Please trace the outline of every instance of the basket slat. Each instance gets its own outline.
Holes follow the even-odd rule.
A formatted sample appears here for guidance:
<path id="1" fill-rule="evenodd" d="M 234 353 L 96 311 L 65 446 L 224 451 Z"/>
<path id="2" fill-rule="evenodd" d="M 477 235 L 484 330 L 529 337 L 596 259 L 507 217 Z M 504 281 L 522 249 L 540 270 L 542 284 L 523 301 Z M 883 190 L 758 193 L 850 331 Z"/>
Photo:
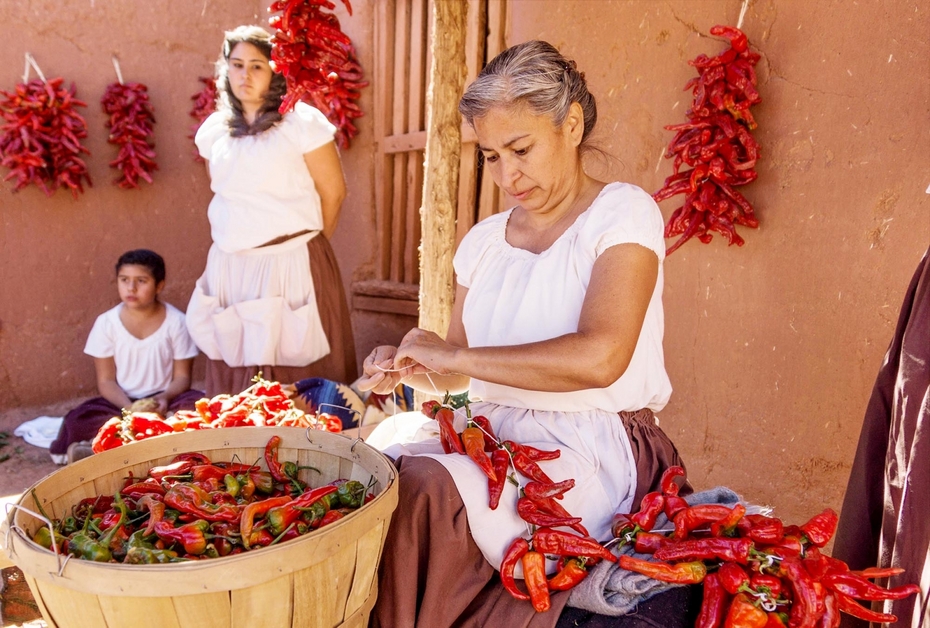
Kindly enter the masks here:
<path id="1" fill-rule="evenodd" d="M 279 459 L 297 461 L 300 466 L 314 466 L 320 471 L 304 470 L 301 477 L 315 487 L 340 478 L 355 479 L 370 487 L 376 498 L 365 507 L 324 528 L 285 543 L 229 557 L 164 565 L 126 565 L 69 559 L 63 566 L 60 558 L 32 543 L 31 535 L 43 524 L 23 510 L 14 508 L 7 520 L 13 524 L 7 540 L 11 557 L 22 570 L 50 628 L 101 628 L 117 625 L 193 628 L 267 625 L 281 627 L 365 626 L 377 593 L 376 569 L 397 498 L 397 471 L 386 457 L 363 443 L 343 436 L 294 428 L 239 428 L 175 434 L 149 439 L 85 459 L 56 472 L 33 486 L 37 500 L 51 517 L 64 516 L 81 498 L 118 491 L 129 474 L 141 479 L 152 466 L 167 464 L 176 454 L 196 450 L 217 461 L 236 459 L 264 467 L 263 448 L 272 434 L 282 436 Z M 25 508 L 38 511 L 29 490 L 19 502 Z"/>

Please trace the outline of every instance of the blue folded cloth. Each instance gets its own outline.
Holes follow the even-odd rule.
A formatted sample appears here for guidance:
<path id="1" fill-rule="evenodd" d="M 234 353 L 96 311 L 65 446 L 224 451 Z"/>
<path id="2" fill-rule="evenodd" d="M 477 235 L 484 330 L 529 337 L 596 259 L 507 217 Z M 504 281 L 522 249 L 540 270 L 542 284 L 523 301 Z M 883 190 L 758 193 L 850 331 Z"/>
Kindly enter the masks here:
<path id="1" fill-rule="evenodd" d="M 306 405 L 308 413 L 324 413 L 336 416 L 342 421 L 343 429 L 349 429 L 357 427 L 364 412 L 364 404 L 357 394 L 344 384 L 322 378 L 307 378 L 294 383 L 297 393 Z"/>

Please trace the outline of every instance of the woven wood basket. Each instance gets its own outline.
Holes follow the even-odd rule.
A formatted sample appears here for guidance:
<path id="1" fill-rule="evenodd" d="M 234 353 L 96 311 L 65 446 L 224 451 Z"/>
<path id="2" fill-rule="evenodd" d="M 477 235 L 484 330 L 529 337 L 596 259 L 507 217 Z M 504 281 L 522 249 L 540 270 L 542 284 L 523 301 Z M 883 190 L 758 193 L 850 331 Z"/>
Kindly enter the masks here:
<path id="1" fill-rule="evenodd" d="M 39 511 L 29 489 L 16 505 L 9 508 L 5 547 L 11 559 L 22 571 L 49 628 L 179 627 L 202 628 L 365 627 L 378 593 L 376 573 L 389 523 L 397 502 L 397 472 L 388 458 L 362 441 L 320 431 L 297 428 L 238 428 L 192 431 L 156 437 L 89 457 L 47 476 L 32 488 L 47 515 L 58 518 L 69 513 L 72 506 L 85 497 L 115 493 L 129 473 L 142 478 L 150 467 L 166 464 L 178 453 L 197 451 L 215 460 L 263 461 L 264 444 L 276 433 L 282 440 L 278 458 L 317 468 L 321 473 L 304 470 L 302 478 L 314 487 L 341 478 L 356 479 L 367 485 L 373 477 L 376 498 L 359 510 L 326 527 L 284 543 L 223 558 L 162 565 L 128 565 L 61 558 L 30 540 L 43 521 L 29 513 Z"/>

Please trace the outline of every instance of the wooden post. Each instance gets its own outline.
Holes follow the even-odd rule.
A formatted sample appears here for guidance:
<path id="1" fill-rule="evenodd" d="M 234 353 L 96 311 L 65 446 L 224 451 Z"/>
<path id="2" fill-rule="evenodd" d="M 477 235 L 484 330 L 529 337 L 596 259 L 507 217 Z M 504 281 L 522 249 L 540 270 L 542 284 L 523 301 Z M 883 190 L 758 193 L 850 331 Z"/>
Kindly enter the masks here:
<path id="1" fill-rule="evenodd" d="M 431 53 L 427 97 L 426 139 L 423 196 L 420 212 L 422 237 L 420 257 L 419 326 L 445 336 L 450 322 L 454 294 L 452 261 L 455 242 L 455 222 L 457 209 L 459 166 L 461 150 L 461 117 L 457 109 L 464 87 L 466 72 L 465 52 L 467 0 L 439 0 L 431 3 Z"/>

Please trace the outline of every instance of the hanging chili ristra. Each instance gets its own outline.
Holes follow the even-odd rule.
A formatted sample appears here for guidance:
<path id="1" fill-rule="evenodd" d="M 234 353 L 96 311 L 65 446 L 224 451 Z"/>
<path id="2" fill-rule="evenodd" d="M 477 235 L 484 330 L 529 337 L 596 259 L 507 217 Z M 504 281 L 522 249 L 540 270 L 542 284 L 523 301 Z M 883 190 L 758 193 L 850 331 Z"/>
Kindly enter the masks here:
<path id="1" fill-rule="evenodd" d="M 121 175 L 114 183 L 120 187 L 126 189 L 139 187 L 140 179 L 152 183 L 151 173 L 158 169 L 152 138 L 155 119 L 149 99 L 147 87 L 143 84 L 135 82 L 126 83 L 116 82 L 108 86 L 101 101 L 104 111 L 109 117 L 106 124 L 110 131 L 108 142 L 119 147 L 118 157 L 108 165 L 121 171 Z"/>

